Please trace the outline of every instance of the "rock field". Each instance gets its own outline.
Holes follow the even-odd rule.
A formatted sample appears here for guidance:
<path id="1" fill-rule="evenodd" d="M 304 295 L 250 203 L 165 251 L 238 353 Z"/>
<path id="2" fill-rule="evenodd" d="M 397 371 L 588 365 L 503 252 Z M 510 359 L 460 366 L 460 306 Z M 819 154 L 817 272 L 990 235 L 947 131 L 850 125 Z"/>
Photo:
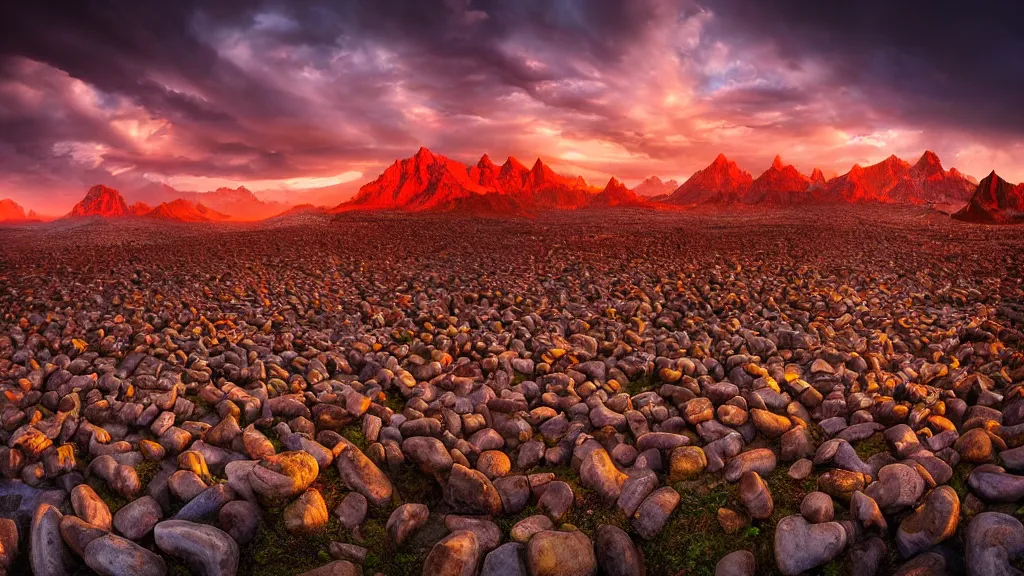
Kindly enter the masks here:
<path id="1" fill-rule="evenodd" d="M 924 209 L 848 207 L 777 212 L 635 214 L 629 211 L 587 211 L 532 220 L 491 220 L 385 214 L 294 215 L 258 224 L 179 225 L 142 221 L 76 221 L 0 229 L 0 575 L 64 576 L 265 575 L 583 576 L 811 574 L 1020 575 L 1024 556 L 1024 232 L 955 222 Z"/>

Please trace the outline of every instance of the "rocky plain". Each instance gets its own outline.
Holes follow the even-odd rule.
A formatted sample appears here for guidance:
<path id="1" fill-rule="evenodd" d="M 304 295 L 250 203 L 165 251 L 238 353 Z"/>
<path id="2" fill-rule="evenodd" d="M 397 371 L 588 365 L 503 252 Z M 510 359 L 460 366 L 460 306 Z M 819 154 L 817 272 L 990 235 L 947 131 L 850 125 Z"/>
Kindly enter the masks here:
<path id="1" fill-rule="evenodd" d="M 966 224 L 921 208 L 846 206 L 718 213 L 598 211 L 504 220 L 397 214 L 298 214 L 257 224 L 188 225 L 138 220 L 78 220 L 0 229 L 0 573 L 45 576 L 283 575 L 578 576 L 812 574 L 1021 575 L 1024 555 L 1024 236 L 1020 228 Z"/>

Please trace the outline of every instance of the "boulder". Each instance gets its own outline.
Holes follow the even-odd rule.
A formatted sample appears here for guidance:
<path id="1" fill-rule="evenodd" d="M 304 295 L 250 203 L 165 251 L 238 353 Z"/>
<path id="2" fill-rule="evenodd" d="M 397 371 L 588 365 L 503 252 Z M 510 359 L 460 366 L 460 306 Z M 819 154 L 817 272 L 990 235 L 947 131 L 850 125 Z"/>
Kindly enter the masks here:
<path id="1" fill-rule="evenodd" d="M 239 560 L 239 548 L 237 543 L 225 532 L 215 527 L 183 520 L 167 520 L 157 524 L 154 529 L 154 537 L 157 547 L 165 553 L 183 562 L 195 572 L 204 576 L 233 576 L 237 573 Z"/>

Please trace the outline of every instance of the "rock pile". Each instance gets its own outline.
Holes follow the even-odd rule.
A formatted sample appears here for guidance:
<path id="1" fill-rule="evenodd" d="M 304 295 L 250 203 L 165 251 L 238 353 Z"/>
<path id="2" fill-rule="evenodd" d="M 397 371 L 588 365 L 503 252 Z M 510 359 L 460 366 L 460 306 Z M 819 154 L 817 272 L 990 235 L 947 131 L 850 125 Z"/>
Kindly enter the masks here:
<path id="1" fill-rule="evenodd" d="M 156 223 L 90 224 L 71 230 L 0 230 L 0 475 L 0 499 L 39 488 L 64 497 L 37 503 L 29 518 L 1 508 L 0 573 L 62 576 L 87 568 L 100 575 L 231 574 L 620 575 L 695 573 L 792 575 L 853 562 L 860 573 L 1015 573 L 1024 555 L 1024 528 L 1015 517 L 1024 488 L 1024 327 L 1022 238 L 998 231 L 969 232 L 948 221 L 923 230 L 909 218 L 862 209 L 841 215 L 810 212 L 803 230 L 723 217 L 706 222 L 683 214 L 655 216 L 642 229 L 627 219 L 503 222 L 356 215 L 271 229 L 161 228 Z M 947 241 L 955 233 L 987 245 L 972 255 Z"/>

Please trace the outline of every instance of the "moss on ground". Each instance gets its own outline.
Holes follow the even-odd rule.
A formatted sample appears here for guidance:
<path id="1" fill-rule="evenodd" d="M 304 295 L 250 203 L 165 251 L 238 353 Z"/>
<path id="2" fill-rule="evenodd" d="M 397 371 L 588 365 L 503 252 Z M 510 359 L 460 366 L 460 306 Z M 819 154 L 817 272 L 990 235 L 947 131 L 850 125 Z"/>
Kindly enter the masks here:
<path id="1" fill-rule="evenodd" d="M 160 470 L 163 463 L 145 460 L 135 467 L 136 473 L 143 488 L 147 487 L 148 485 Z"/>
<path id="2" fill-rule="evenodd" d="M 400 396 L 396 391 L 384 392 L 385 399 L 383 405 L 395 413 L 399 413 L 404 409 L 405 403 L 405 399 Z"/>
<path id="3" fill-rule="evenodd" d="M 879 432 L 866 439 L 857 442 L 854 446 L 856 453 L 863 461 L 867 461 L 868 458 L 879 453 L 888 452 L 888 446 L 885 440 L 883 433 Z"/>
<path id="4" fill-rule="evenodd" d="M 366 574 L 382 573 L 391 576 L 418 576 L 431 546 L 444 535 L 441 491 L 437 482 L 420 473 L 411 466 L 403 466 L 395 471 L 388 471 L 395 488 L 395 498 L 383 507 L 370 507 L 365 520 L 357 533 L 344 529 L 332 513 L 326 529 L 310 534 L 290 534 L 284 524 L 282 507 L 267 510 L 256 539 L 243 553 L 243 561 L 238 572 L 257 576 L 283 576 L 297 574 L 326 564 L 333 560 L 328 552 L 332 541 L 354 544 L 367 548 L 368 552 L 363 568 Z M 399 505 L 412 502 L 427 504 L 433 512 L 429 522 L 400 547 L 392 546 L 387 536 L 386 523 L 391 514 Z M 330 513 L 349 492 L 334 467 L 322 470 L 312 487 L 320 491 Z"/>
<path id="5" fill-rule="evenodd" d="M 354 445 L 358 447 L 361 451 L 365 452 L 369 444 L 366 439 L 359 424 L 351 424 L 344 427 L 340 432 L 340 434 Z"/>
<path id="6" fill-rule="evenodd" d="M 962 504 L 968 493 L 968 479 L 973 468 L 970 464 L 962 462 L 953 468 L 953 474 L 948 483 L 956 492 Z"/>
<path id="7" fill-rule="evenodd" d="M 119 494 L 107 486 L 106 482 L 96 477 L 90 477 L 87 483 L 107 505 L 110 511 L 112 515 L 129 503 L 129 500 Z"/>
<path id="8" fill-rule="evenodd" d="M 629 381 L 624 390 L 631 396 L 634 396 L 641 393 L 655 389 L 658 385 L 656 374 L 642 374 Z"/>

